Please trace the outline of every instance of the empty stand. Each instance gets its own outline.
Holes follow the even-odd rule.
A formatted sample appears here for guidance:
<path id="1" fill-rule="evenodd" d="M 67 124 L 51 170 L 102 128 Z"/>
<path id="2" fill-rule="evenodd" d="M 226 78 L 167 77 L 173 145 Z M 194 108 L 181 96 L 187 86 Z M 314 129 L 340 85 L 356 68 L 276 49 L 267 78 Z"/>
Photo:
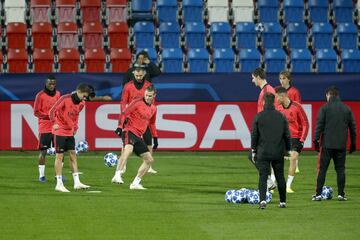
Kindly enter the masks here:
<path id="1" fill-rule="evenodd" d="M 333 8 L 334 18 L 337 23 L 340 22 L 353 22 L 353 15 L 354 9 L 353 4 L 353 0 L 333 0 L 333 5 L 332 3 Z"/>
<path id="2" fill-rule="evenodd" d="M 204 48 L 198 48 L 194 49 L 190 49 L 188 53 L 188 71 L 191 72 L 208 72 L 209 70 L 209 55 L 208 51 Z"/>
<path id="3" fill-rule="evenodd" d="M 153 48 L 154 46 L 154 32 L 155 32 L 153 23 L 151 22 L 137 22 L 134 26 L 133 28 L 134 32 L 134 39 L 136 47 L 143 48 Z"/>
<path id="4" fill-rule="evenodd" d="M 177 21 L 178 11 L 178 4 L 177 0 L 158 0 L 157 3 L 156 7 L 157 9 L 157 18 L 159 21 L 160 22 L 175 22 Z"/>
<path id="5" fill-rule="evenodd" d="M 327 0 L 308 0 L 307 6 L 308 4 L 309 17 L 311 22 L 328 22 L 329 10 L 329 4 Z"/>
<path id="6" fill-rule="evenodd" d="M 235 55 L 232 49 L 230 48 L 222 48 L 220 49 L 214 49 L 213 57 L 214 67 L 214 71 L 217 72 L 233 72 L 235 68 Z"/>
<path id="7" fill-rule="evenodd" d="M 26 41 L 27 29 L 25 24 L 20 22 L 9 22 L 6 27 L 7 43 L 7 47 L 10 48 L 17 48 L 22 49 L 26 48 Z"/>
<path id="8" fill-rule="evenodd" d="M 210 23 L 217 22 L 224 22 L 228 21 L 229 11 L 228 1 L 208 0 L 207 2 L 208 20 Z"/>
<path id="9" fill-rule="evenodd" d="M 83 25 L 83 47 L 86 48 L 101 48 L 103 44 L 103 31 L 102 26 L 100 22 L 85 22 Z"/>
<path id="10" fill-rule="evenodd" d="M 264 58 L 264 62 L 266 67 L 266 71 L 269 72 L 279 72 L 283 71 L 286 67 L 286 55 L 282 48 L 278 49 L 266 49 L 265 51 Z"/>
<path id="11" fill-rule="evenodd" d="M 53 71 L 54 55 L 51 49 L 34 49 L 33 56 L 33 71 L 36 73 L 44 73 L 51 72 Z"/>
<path id="12" fill-rule="evenodd" d="M 126 72 L 129 68 L 131 64 L 131 60 L 132 56 L 130 50 L 126 48 L 122 49 L 111 49 L 110 53 L 111 69 L 112 72 Z"/>
<path id="13" fill-rule="evenodd" d="M 153 5 L 152 0 L 132 0 L 131 3 L 130 14 L 130 18 L 133 22 L 142 21 L 149 21 L 153 20 L 153 16 L 152 11 Z"/>
<path id="14" fill-rule="evenodd" d="M 97 49 L 86 49 L 85 52 L 85 71 L 88 72 L 104 72 L 106 59 L 103 49 L 99 48 Z"/>
<path id="15" fill-rule="evenodd" d="M 127 18 L 127 0 L 107 0 L 106 3 L 106 18 L 108 23 L 125 22 L 126 22 Z"/>
<path id="16" fill-rule="evenodd" d="M 5 0 L 4 3 L 3 7 L 5 11 L 5 17 L 6 23 L 15 22 L 20 22 L 25 23 L 26 7 L 26 1 L 22 0 Z"/>
<path id="17" fill-rule="evenodd" d="M 10 73 L 26 73 L 28 69 L 28 55 L 25 49 L 8 49 L 7 58 L 7 71 Z"/>
<path id="18" fill-rule="evenodd" d="M 253 0 L 233 0 L 232 3 L 232 10 L 234 22 L 253 22 L 254 12 L 254 5 Z"/>
<path id="19" fill-rule="evenodd" d="M 52 46 L 52 27 L 50 23 L 46 22 L 39 22 L 37 23 L 33 23 L 32 26 L 32 39 L 33 37 L 32 43 L 32 47 L 35 48 L 51 48 Z"/>
<path id="20" fill-rule="evenodd" d="M 257 37 L 257 33 L 255 30 L 255 24 L 251 22 L 238 22 L 235 29 L 236 31 L 236 46 L 239 48 L 247 48 L 251 49 L 252 48 L 256 48 Z"/>
<path id="21" fill-rule="evenodd" d="M 274 1 L 264 0 L 258 0 L 257 3 L 257 7 L 259 11 L 259 18 L 260 22 L 278 22 L 279 8 L 278 4 L 279 5 L 278 1 L 272 0 Z"/>
<path id="22" fill-rule="evenodd" d="M 274 22 L 270 22 L 268 23 L 264 23 L 264 31 L 262 34 L 262 44 L 264 48 L 281 48 L 282 46 L 282 29 L 279 23 Z"/>
<path id="23" fill-rule="evenodd" d="M 31 0 L 30 6 L 31 14 L 31 21 L 32 23 L 45 22 L 50 22 L 51 14 L 51 0 Z"/>
<path id="24" fill-rule="evenodd" d="M 185 26 L 184 33 L 185 31 L 186 46 L 189 48 L 205 48 L 205 27 L 203 23 L 195 22 L 187 22 Z"/>
<path id="25" fill-rule="evenodd" d="M 184 22 L 202 22 L 203 20 L 203 4 L 204 4 L 202 0 L 183 0 L 182 5 L 182 17 Z"/>
<path id="26" fill-rule="evenodd" d="M 290 22 L 303 22 L 304 18 L 304 1 L 302 0 L 284 0 L 283 4 L 283 8 L 284 18 L 285 22 L 289 23 Z"/>
<path id="27" fill-rule="evenodd" d="M 338 38 L 340 48 L 342 49 L 346 48 L 347 49 L 356 49 L 358 45 L 358 30 L 356 26 L 356 25 L 351 22 L 349 23 L 341 23 L 337 24 L 337 28 L 336 30 Z"/>
<path id="28" fill-rule="evenodd" d="M 159 29 L 160 46 L 164 48 L 179 48 L 180 46 L 180 29 L 179 25 L 175 22 L 164 22 L 160 24 Z"/>
<path id="29" fill-rule="evenodd" d="M 360 51 L 357 49 L 346 49 L 341 52 L 342 63 L 342 68 L 343 72 L 360 72 Z"/>
<path id="30" fill-rule="evenodd" d="M 337 56 L 336 52 L 332 49 L 319 49 L 316 51 L 317 67 L 317 71 L 320 72 L 336 72 L 337 70 Z"/>
<path id="31" fill-rule="evenodd" d="M 230 24 L 226 22 L 215 22 L 217 23 L 212 23 L 210 27 L 211 41 L 211 46 L 214 48 L 230 48 L 231 46 L 231 36 L 232 36 Z"/>
<path id="32" fill-rule="evenodd" d="M 127 48 L 128 46 L 128 31 L 129 33 L 128 25 L 124 22 L 118 22 L 114 23 L 110 23 L 108 27 L 108 36 L 109 40 L 110 48 Z"/>
<path id="33" fill-rule="evenodd" d="M 183 72 L 183 54 L 181 49 L 179 48 L 164 48 L 162 51 L 161 57 L 162 61 L 162 72 L 171 73 L 178 73 Z"/>
<path id="34" fill-rule="evenodd" d="M 70 48 L 66 49 L 62 49 L 59 51 L 58 60 L 58 64 L 59 64 L 58 68 L 59 72 L 77 72 L 79 71 L 80 59 L 80 55 L 76 48 L 68 49 Z"/>
<path id="35" fill-rule="evenodd" d="M 253 70 L 261 65 L 260 58 L 261 60 L 261 56 L 258 50 L 256 49 L 240 49 L 239 57 L 240 69 L 241 72 L 252 72 Z"/>
<path id="36" fill-rule="evenodd" d="M 288 47 L 293 48 L 306 48 L 307 46 L 307 40 L 308 32 L 307 27 L 304 23 L 300 22 L 299 23 L 295 22 L 297 23 L 289 23 L 286 28 L 287 42 Z"/>
<path id="37" fill-rule="evenodd" d="M 311 30 L 312 34 L 313 43 L 311 44 L 316 48 L 324 49 L 327 48 L 332 48 L 333 38 L 333 29 L 330 23 L 325 23 L 314 23 Z"/>
<path id="38" fill-rule="evenodd" d="M 57 28 L 57 44 L 59 49 L 66 48 L 76 48 L 78 47 L 78 43 L 77 26 L 74 22 L 68 22 L 64 23 L 59 23 L 58 27 Z"/>
<path id="39" fill-rule="evenodd" d="M 80 20 L 81 19 L 83 23 L 88 22 L 100 22 L 101 19 L 100 18 L 101 0 L 81 0 L 80 3 L 81 16 Z"/>
<path id="40" fill-rule="evenodd" d="M 312 69 L 312 56 L 309 50 L 307 49 L 292 49 L 291 52 L 290 56 L 291 62 L 291 71 L 294 72 L 310 72 Z"/>
<path id="41" fill-rule="evenodd" d="M 76 0 L 56 0 L 56 20 L 58 23 L 71 22 L 75 22 L 76 20 Z"/>

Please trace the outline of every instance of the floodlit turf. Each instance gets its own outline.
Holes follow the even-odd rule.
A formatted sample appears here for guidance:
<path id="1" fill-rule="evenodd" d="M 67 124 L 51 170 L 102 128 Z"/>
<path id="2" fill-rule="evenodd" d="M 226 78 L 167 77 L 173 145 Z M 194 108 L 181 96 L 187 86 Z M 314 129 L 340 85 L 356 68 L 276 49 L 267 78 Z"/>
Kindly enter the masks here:
<path id="1" fill-rule="evenodd" d="M 83 172 L 80 178 L 83 183 L 91 185 L 93 191 L 101 191 L 101 193 L 89 193 L 82 191 L 67 193 L 58 193 L 54 191 L 55 183 L 53 165 L 54 156 L 48 158 L 46 171 L 47 183 L 42 184 L 37 181 L 38 174 L 37 165 L 37 152 L 0 152 L 0 239 L 62 239 L 209 239 L 359 239 L 360 233 L 360 192 L 359 188 L 360 176 L 360 162 L 359 155 L 348 155 L 346 192 L 348 196 L 348 202 L 340 202 L 335 199 L 316 203 L 310 200 L 315 188 L 316 164 L 316 157 L 314 153 L 304 153 L 300 163 L 301 173 L 296 176 L 293 184 L 294 194 L 288 194 L 288 208 L 279 210 L 277 191 L 273 196 L 273 202 L 264 210 L 260 210 L 257 205 L 241 204 L 229 204 L 224 201 L 224 194 L 228 189 L 257 188 L 258 173 L 246 158 L 246 153 L 217 153 L 197 152 L 155 153 L 156 161 L 154 168 L 160 172 L 155 175 L 146 175 L 142 184 L 149 189 L 145 191 L 129 190 L 129 185 L 135 175 L 140 162 L 135 156 L 129 160 L 127 171 L 124 176 L 125 184 L 115 185 L 110 183 L 115 169 L 104 166 L 102 157 L 104 153 L 87 153 L 79 156 L 79 170 Z M 331 163 L 325 184 L 333 187 L 337 196 L 335 172 Z M 67 159 L 64 170 L 67 180 L 64 185 L 72 190 L 72 181 Z"/>

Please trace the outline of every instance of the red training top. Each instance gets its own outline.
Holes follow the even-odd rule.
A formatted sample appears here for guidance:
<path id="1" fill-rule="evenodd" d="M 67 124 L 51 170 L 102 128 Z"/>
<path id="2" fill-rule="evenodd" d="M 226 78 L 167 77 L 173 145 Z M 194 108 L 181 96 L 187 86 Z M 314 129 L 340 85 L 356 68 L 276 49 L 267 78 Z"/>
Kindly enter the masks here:
<path id="1" fill-rule="evenodd" d="M 275 96 L 275 91 L 273 87 L 267 83 L 261 90 L 261 91 L 258 98 L 257 107 L 257 113 L 258 113 L 264 110 L 263 98 L 265 94 L 265 93 L 269 92 L 274 94 Z M 277 102 L 275 99 L 275 107 L 277 107 Z"/>
<path id="2" fill-rule="evenodd" d="M 124 86 L 121 99 L 121 112 L 124 112 L 126 108 L 126 106 L 130 103 L 135 99 L 144 97 L 145 89 L 152 84 L 149 81 L 145 80 L 144 79 L 144 83 L 141 89 L 136 88 L 135 84 L 134 83 L 135 80 L 129 82 Z"/>
<path id="3" fill-rule="evenodd" d="M 53 124 L 50 120 L 49 115 L 49 111 L 55 103 L 60 97 L 60 92 L 56 91 L 55 95 L 51 96 L 44 91 L 45 90 L 43 90 L 38 93 L 37 93 L 34 104 L 34 114 L 38 119 L 39 132 L 40 134 L 45 133 L 51 133 Z"/>
<path id="4" fill-rule="evenodd" d="M 293 86 L 290 86 L 287 90 L 287 94 L 290 100 L 300 103 L 301 103 L 301 96 L 299 90 Z"/>

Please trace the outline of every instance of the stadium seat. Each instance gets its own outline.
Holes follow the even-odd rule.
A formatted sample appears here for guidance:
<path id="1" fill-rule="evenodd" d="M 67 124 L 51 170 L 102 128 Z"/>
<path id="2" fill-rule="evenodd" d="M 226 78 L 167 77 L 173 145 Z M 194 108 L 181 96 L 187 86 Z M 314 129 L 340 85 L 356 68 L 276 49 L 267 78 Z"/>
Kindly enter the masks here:
<path id="1" fill-rule="evenodd" d="M 266 67 L 266 71 L 269 72 L 278 72 L 276 73 L 283 71 L 286 67 L 286 55 L 283 49 L 279 48 L 277 49 L 267 49 L 265 50 L 264 61 Z"/>
<path id="2" fill-rule="evenodd" d="M 304 18 L 304 1 L 302 0 L 284 0 L 283 5 L 283 7 L 284 19 L 286 23 L 295 22 L 303 22 Z"/>
<path id="3" fill-rule="evenodd" d="M 85 49 L 85 71 L 88 72 L 104 72 L 105 68 L 105 61 L 106 63 L 105 54 L 102 48 L 98 48 L 96 49 Z"/>
<path id="4" fill-rule="evenodd" d="M 54 55 L 51 49 L 34 49 L 33 56 L 33 71 L 36 73 L 48 73 L 53 71 Z"/>
<path id="5" fill-rule="evenodd" d="M 151 21 L 153 20 L 153 16 L 152 9 L 153 5 L 152 0 L 132 0 L 131 3 L 130 14 L 130 18 L 133 22 L 142 21 Z"/>
<path id="6" fill-rule="evenodd" d="M 26 47 L 26 41 L 27 29 L 25 24 L 20 22 L 9 22 L 6 27 L 7 42 L 7 46 L 8 48 L 12 48 L 25 49 Z"/>
<path id="7" fill-rule="evenodd" d="M 24 49 L 16 49 L 10 48 L 12 49 L 8 49 L 7 58 L 7 71 L 10 73 L 26 73 L 28 69 L 28 55 L 26 50 Z"/>
<path id="8" fill-rule="evenodd" d="M 136 55 L 142 51 L 143 51 L 147 52 L 150 60 L 156 64 L 157 64 L 158 61 L 157 58 L 158 57 L 156 49 L 152 48 L 138 48 L 136 51 Z"/>
<path id="9" fill-rule="evenodd" d="M 161 55 L 162 65 L 162 72 L 169 73 L 179 73 L 183 72 L 183 54 L 181 49 L 179 48 L 164 48 L 162 51 Z"/>
<path id="10" fill-rule="evenodd" d="M 107 0 L 106 3 L 106 19 L 108 24 L 111 23 L 122 22 L 126 22 L 127 18 L 127 0 Z"/>
<path id="11" fill-rule="evenodd" d="M 5 13 L 5 22 L 7 23 L 16 22 L 25 23 L 26 7 L 26 1 L 22 0 L 6 0 L 8 1 L 4 1 L 4 5 L 3 6 Z"/>
<path id="12" fill-rule="evenodd" d="M 333 38 L 333 29 L 330 23 L 314 23 L 311 30 L 312 34 L 312 45 L 316 48 L 323 49 L 328 48 L 332 48 Z"/>
<path id="13" fill-rule="evenodd" d="M 102 26 L 100 22 L 85 22 L 83 25 L 83 46 L 85 49 L 88 48 L 102 48 L 103 42 L 103 31 Z"/>
<path id="14" fill-rule="evenodd" d="M 333 5 L 334 18 L 337 23 L 342 22 L 353 22 L 353 15 L 354 9 L 353 4 L 353 0 L 333 0 L 333 2 L 332 7 Z"/>
<path id="15" fill-rule="evenodd" d="M 307 39 L 308 33 L 307 28 L 305 24 L 301 22 L 297 23 L 289 23 L 286 28 L 287 42 L 288 46 L 291 48 L 306 48 L 307 46 Z"/>
<path id="16" fill-rule="evenodd" d="M 256 48 L 256 45 L 257 33 L 255 30 L 255 24 L 251 22 L 240 22 L 236 23 L 236 46 L 239 48 L 250 48 L 248 49 Z"/>
<path id="17" fill-rule="evenodd" d="M 278 22 L 278 19 L 279 5 L 278 1 L 272 0 L 274 1 L 264 0 L 258 0 L 257 3 L 257 7 L 259 11 L 259 18 L 260 22 Z"/>
<path id="18" fill-rule="evenodd" d="M 279 23 L 273 22 L 267 22 L 269 23 L 264 23 L 264 31 L 262 34 L 262 44 L 264 48 L 282 48 L 282 29 Z"/>
<path id="19" fill-rule="evenodd" d="M 360 72 L 360 51 L 357 49 L 344 49 L 341 54 L 342 62 L 342 66 L 343 72 Z"/>
<path id="20" fill-rule="evenodd" d="M 77 48 L 78 46 L 77 26 L 74 22 L 67 22 L 65 23 L 59 23 L 58 27 L 57 28 L 57 44 L 59 49 L 66 48 Z"/>
<path id="21" fill-rule="evenodd" d="M 204 4 L 202 0 L 183 0 L 182 5 L 182 17 L 184 22 L 203 22 L 203 6 Z"/>
<path id="22" fill-rule="evenodd" d="M 50 23 L 48 22 L 40 22 L 36 23 L 33 23 L 32 26 L 32 39 L 33 37 L 32 43 L 32 47 L 35 48 L 42 48 L 47 49 L 52 47 L 52 27 Z"/>
<path id="23" fill-rule="evenodd" d="M 329 8 L 329 2 L 326 0 L 308 0 L 308 4 L 307 2 L 310 20 L 312 22 L 328 22 Z"/>
<path id="24" fill-rule="evenodd" d="M 57 23 L 74 22 L 76 21 L 76 0 L 56 0 L 56 11 L 55 13 L 56 17 L 56 21 Z"/>
<path id="25" fill-rule="evenodd" d="M 229 23 L 225 22 L 215 22 L 217 23 L 212 23 L 210 27 L 211 42 L 211 46 L 214 48 L 230 48 L 231 46 L 231 28 Z"/>
<path id="26" fill-rule="evenodd" d="M 340 49 L 353 49 L 357 48 L 358 44 L 358 30 L 355 24 L 351 23 L 339 23 L 338 22 L 336 31 L 337 33 Z"/>
<path id="27" fill-rule="evenodd" d="M 186 46 L 189 48 L 205 48 L 205 27 L 203 23 L 193 22 L 188 22 L 185 24 L 185 28 L 184 33 L 185 31 Z"/>
<path id="28" fill-rule="evenodd" d="M 177 21 L 178 9 L 178 5 L 177 0 L 158 0 L 156 4 L 157 12 L 157 17 L 159 22 L 175 22 Z"/>
<path id="29" fill-rule="evenodd" d="M 291 49 L 290 60 L 291 58 L 291 71 L 294 72 L 311 72 L 312 66 L 312 56 L 309 50 L 307 49 Z"/>
<path id="30" fill-rule="evenodd" d="M 194 49 L 189 49 L 188 54 L 188 71 L 191 72 L 202 72 L 204 73 L 209 71 L 209 55 L 208 51 L 204 48 L 196 48 Z"/>
<path id="31" fill-rule="evenodd" d="M 3 55 L 1 51 L 0 52 L 0 72 L 3 72 Z"/>
<path id="32" fill-rule="evenodd" d="M 126 72 L 129 68 L 131 64 L 131 60 L 132 56 L 130 50 L 127 48 L 120 49 L 116 49 L 112 48 L 110 52 L 111 70 L 113 72 Z"/>
<path id="33" fill-rule="evenodd" d="M 31 21 L 32 23 L 45 22 L 50 22 L 51 12 L 51 0 L 31 0 L 30 6 L 31 12 L 30 17 L 31 15 Z"/>
<path id="34" fill-rule="evenodd" d="M 177 22 L 161 22 L 159 28 L 160 46 L 163 48 L 179 48 L 180 46 L 180 28 Z"/>
<path id="35" fill-rule="evenodd" d="M 90 22 L 100 22 L 101 18 L 100 19 L 101 0 L 80 0 L 81 19 L 83 23 Z"/>
<path id="36" fill-rule="evenodd" d="M 153 23 L 151 22 L 137 22 L 134 26 L 133 28 L 134 32 L 134 40 L 136 47 L 141 48 L 153 48 L 154 46 L 154 42 L 155 38 L 154 33 L 155 32 Z"/>
<path id="37" fill-rule="evenodd" d="M 78 50 L 74 48 L 70 49 L 69 48 L 67 49 L 61 49 L 59 52 L 58 58 L 59 66 L 58 68 L 59 72 L 77 72 L 79 71 L 80 57 Z"/>
<path id="38" fill-rule="evenodd" d="M 208 17 L 208 21 L 209 23 L 218 22 L 227 22 L 228 20 L 229 10 L 228 1 L 208 0 L 207 3 Z"/>
<path id="39" fill-rule="evenodd" d="M 218 49 L 214 49 L 213 59 L 214 65 L 214 71 L 217 72 L 233 72 L 235 67 L 235 55 L 232 49 L 230 48 L 216 48 Z"/>
<path id="40" fill-rule="evenodd" d="M 232 11 L 235 23 L 240 22 L 253 22 L 254 9 L 254 5 L 253 0 L 233 0 L 232 3 Z"/>
<path id="41" fill-rule="evenodd" d="M 260 66 L 261 62 L 260 63 L 261 57 L 259 51 L 255 48 L 252 49 L 240 49 L 239 59 L 240 67 L 240 71 L 243 72 L 251 72 L 255 69 Z"/>
<path id="42" fill-rule="evenodd" d="M 317 71 L 320 72 L 336 72 L 337 68 L 337 56 L 336 52 L 332 49 L 319 49 L 316 51 L 317 67 Z"/>
<path id="43" fill-rule="evenodd" d="M 129 31 L 127 23 L 123 22 L 118 22 L 114 23 L 110 23 L 108 26 L 108 36 L 109 40 L 110 48 L 127 48 L 128 46 L 128 33 Z"/>

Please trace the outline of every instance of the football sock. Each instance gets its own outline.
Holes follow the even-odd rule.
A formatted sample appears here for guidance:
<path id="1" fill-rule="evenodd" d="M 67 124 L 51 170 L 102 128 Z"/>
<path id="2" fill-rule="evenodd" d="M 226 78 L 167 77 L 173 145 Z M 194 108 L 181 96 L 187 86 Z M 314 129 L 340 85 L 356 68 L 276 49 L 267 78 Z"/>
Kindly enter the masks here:
<path id="1" fill-rule="evenodd" d="M 44 176 L 45 176 L 45 165 L 38 165 L 39 171 L 39 178 L 40 178 Z"/>
<path id="2" fill-rule="evenodd" d="M 115 177 L 121 177 L 121 170 L 116 170 L 115 175 Z"/>
<path id="3" fill-rule="evenodd" d="M 141 180 L 141 178 L 140 178 L 137 176 L 136 176 L 133 181 L 133 184 L 136 185 L 140 184 Z"/>
<path id="4" fill-rule="evenodd" d="M 80 184 L 79 176 L 78 172 L 76 172 L 72 174 L 73 176 L 74 181 L 74 185 Z"/>
<path id="5" fill-rule="evenodd" d="M 62 176 L 63 175 L 56 175 L 57 185 L 61 185 L 59 184 L 63 185 Z"/>
<path id="6" fill-rule="evenodd" d="M 287 187 L 291 187 L 292 182 L 294 178 L 294 176 L 288 175 L 287 184 L 286 185 Z"/>
<path id="7" fill-rule="evenodd" d="M 274 174 L 271 174 L 271 179 L 275 184 L 276 178 Z"/>

